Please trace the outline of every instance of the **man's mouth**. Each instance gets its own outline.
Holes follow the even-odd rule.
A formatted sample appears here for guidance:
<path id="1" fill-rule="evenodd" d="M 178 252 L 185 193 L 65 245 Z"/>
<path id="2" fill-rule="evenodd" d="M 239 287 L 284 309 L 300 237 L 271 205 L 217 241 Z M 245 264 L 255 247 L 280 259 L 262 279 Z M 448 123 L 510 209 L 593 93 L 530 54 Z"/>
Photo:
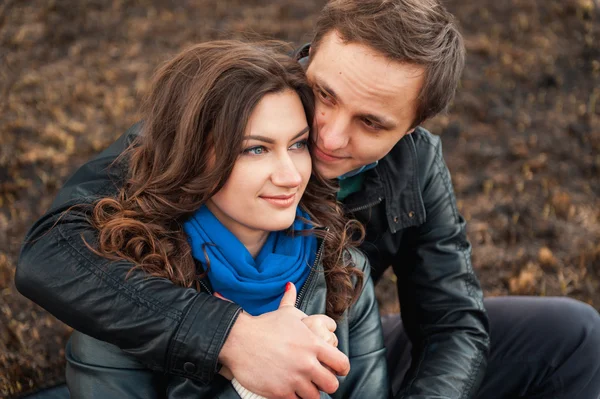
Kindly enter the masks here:
<path id="1" fill-rule="evenodd" d="M 337 162 L 346 159 L 346 157 L 340 157 L 332 155 L 327 153 L 322 150 L 315 144 L 313 147 L 313 152 L 316 157 L 320 160 L 327 163 Z"/>

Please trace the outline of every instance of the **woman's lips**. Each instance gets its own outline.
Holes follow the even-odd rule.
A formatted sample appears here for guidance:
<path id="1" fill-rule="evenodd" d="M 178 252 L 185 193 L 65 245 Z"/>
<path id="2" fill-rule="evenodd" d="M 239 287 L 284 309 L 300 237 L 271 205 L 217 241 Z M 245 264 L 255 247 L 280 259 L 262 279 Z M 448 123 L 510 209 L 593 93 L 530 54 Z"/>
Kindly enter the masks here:
<path id="1" fill-rule="evenodd" d="M 327 163 L 331 163 L 340 161 L 346 158 L 344 157 L 338 157 L 330 155 L 322 151 L 319 147 L 315 145 L 313 148 L 314 150 L 314 155 L 320 160 Z"/>
<path id="2" fill-rule="evenodd" d="M 261 196 L 262 199 L 277 207 L 286 208 L 294 204 L 295 203 L 296 193 L 291 195 L 268 196 Z"/>

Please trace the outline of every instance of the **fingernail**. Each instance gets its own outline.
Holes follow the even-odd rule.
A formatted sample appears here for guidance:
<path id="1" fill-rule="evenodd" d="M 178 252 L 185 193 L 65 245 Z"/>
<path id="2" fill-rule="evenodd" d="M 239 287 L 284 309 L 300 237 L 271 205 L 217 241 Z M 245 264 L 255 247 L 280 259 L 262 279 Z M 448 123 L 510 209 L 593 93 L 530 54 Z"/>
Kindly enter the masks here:
<path id="1" fill-rule="evenodd" d="M 293 283 L 289 282 L 286 285 L 285 290 L 286 292 L 290 290 L 292 288 L 292 284 Z"/>

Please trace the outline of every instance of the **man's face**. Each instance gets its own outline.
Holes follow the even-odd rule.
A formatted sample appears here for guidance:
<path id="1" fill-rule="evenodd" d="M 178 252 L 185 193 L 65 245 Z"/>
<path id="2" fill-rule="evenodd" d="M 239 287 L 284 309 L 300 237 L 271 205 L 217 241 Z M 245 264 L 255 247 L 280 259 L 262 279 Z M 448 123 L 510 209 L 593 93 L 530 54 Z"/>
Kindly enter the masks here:
<path id="1" fill-rule="evenodd" d="M 312 53 L 307 75 L 315 93 L 316 101 L 312 155 L 315 159 L 315 167 L 325 178 L 334 178 L 383 158 L 404 135 L 412 132 L 411 126 L 416 114 L 417 98 L 423 82 L 424 70 L 421 66 L 391 61 L 375 50 L 367 46 L 353 43 L 344 44 L 336 32 L 332 31 L 323 38 L 316 52 Z"/>

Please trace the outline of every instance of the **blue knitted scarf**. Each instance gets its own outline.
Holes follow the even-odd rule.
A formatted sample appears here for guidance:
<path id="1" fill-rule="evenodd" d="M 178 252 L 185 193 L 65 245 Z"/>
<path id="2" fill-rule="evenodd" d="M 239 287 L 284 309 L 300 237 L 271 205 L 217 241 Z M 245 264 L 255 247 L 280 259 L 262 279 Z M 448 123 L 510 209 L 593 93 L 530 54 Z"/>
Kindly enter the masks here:
<path id="1" fill-rule="evenodd" d="M 212 213 L 206 206 L 202 206 L 183 226 L 191 246 L 193 257 L 202 263 L 206 270 L 205 251 L 210 261 L 208 277 L 214 290 L 226 298 L 240 305 L 244 310 L 252 315 L 258 315 L 277 309 L 284 292 L 286 283 L 291 281 L 299 289 L 307 278 L 316 256 L 317 242 L 315 235 L 288 234 L 284 231 L 271 232 L 258 255 L 254 259 L 247 249 Z M 309 216 L 298 207 L 296 213 L 296 220 L 293 225 L 293 231 L 312 229 L 310 225 L 298 219 L 298 215 L 308 220 Z"/>

